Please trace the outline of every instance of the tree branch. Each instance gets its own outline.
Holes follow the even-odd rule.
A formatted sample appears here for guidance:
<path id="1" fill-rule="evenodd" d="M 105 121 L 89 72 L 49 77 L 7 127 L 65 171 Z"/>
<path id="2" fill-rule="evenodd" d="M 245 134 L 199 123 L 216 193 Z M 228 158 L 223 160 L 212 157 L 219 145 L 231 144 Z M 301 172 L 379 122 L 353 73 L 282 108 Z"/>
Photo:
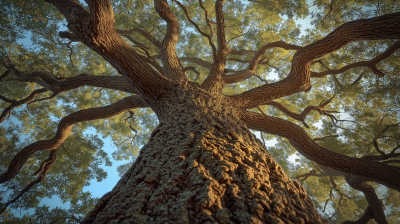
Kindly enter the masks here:
<path id="1" fill-rule="evenodd" d="M 161 42 L 154 37 L 146 30 L 139 28 L 132 28 L 134 29 L 126 30 L 116 30 L 118 33 L 126 37 L 127 37 L 127 35 L 134 33 L 138 33 L 140 34 L 148 40 L 156 47 L 159 49 L 161 49 Z"/>
<path id="2" fill-rule="evenodd" d="M 65 140 L 69 135 L 71 131 L 74 124 L 85 121 L 108 118 L 130 109 L 148 107 L 148 105 L 141 97 L 137 96 L 129 96 L 131 97 L 126 97 L 110 105 L 96 108 L 92 108 L 75 112 L 65 117 L 59 122 L 55 137 L 49 140 L 41 140 L 31 144 L 25 147 L 14 157 L 9 166 L 7 171 L 0 175 L 0 183 L 3 183 L 11 179 L 19 173 L 22 168 L 24 164 L 31 155 L 37 151 L 42 150 L 56 150 Z"/>
<path id="3" fill-rule="evenodd" d="M 334 74 L 339 74 L 356 67 L 366 67 L 370 69 L 376 76 L 380 77 L 384 77 L 384 74 L 376 68 L 376 65 L 382 61 L 387 58 L 399 49 L 400 49 L 400 41 L 397 41 L 396 43 L 392 45 L 383 52 L 374 58 L 368 61 L 362 61 L 353 63 L 336 70 L 330 70 L 328 67 L 327 70 L 323 72 L 311 72 L 311 77 L 315 78 L 319 78 Z"/>
<path id="4" fill-rule="evenodd" d="M 262 105 L 271 100 L 304 91 L 307 91 L 311 88 L 310 83 L 311 72 L 309 67 L 314 60 L 339 49 L 348 43 L 361 40 L 400 39 L 400 13 L 394 13 L 368 19 L 357 20 L 345 23 L 337 28 L 324 38 L 309 45 L 296 52 L 293 58 L 291 71 L 286 78 L 277 82 L 260 86 L 247 91 L 243 93 L 225 97 L 231 104 L 241 108 L 251 108 L 258 105 Z"/>
<path id="5" fill-rule="evenodd" d="M 344 176 L 348 184 L 354 189 L 362 191 L 367 200 L 369 207 L 372 211 L 373 215 L 373 217 L 378 224 L 388 224 L 379 199 L 373 187 L 365 182 L 365 180 L 360 179 L 349 174 L 349 175 Z"/>
<path id="6" fill-rule="evenodd" d="M 168 80 L 156 71 L 147 63 L 140 56 L 134 49 L 119 36 L 114 28 L 114 17 L 111 5 L 110 0 L 88 0 L 89 12 L 77 1 L 65 0 L 46 0 L 57 8 L 60 13 L 64 15 L 67 20 L 69 30 L 83 43 L 90 48 L 98 53 L 132 83 L 144 97 L 152 98 L 158 95 L 167 88 Z"/>
<path id="7" fill-rule="evenodd" d="M 86 74 L 80 74 L 76 76 L 69 78 L 60 81 L 54 77 L 42 72 L 35 71 L 30 74 L 25 73 L 20 71 L 13 67 L 12 69 L 14 70 L 16 75 L 21 81 L 28 82 L 35 82 L 40 85 L 56 94 L 83 86 L 90 86 L 104 88 L 112 89 L 125 92 L 139 94 L 139 91 L 133 87 L 131 83 L 123 76 L 93 76 Z"/>
<path id="8" fill-rule="evenodd" d="M 207 26 L 209 27 L 210 33 L 209 35 L 211 40 L 213 40 L 213 27 L 210 20 L 209 21 L 208 15 L 208 11 L 204 6 L 202 2 L 202 0 L 199 0 L 200 7 L 202 8 L 205 13 L 204 15 L 206 22 Z M 212 47 L 213 51 L 213 58 L 216 58 L 216 53 L 217 51 L 214 44 L 212 45 L 215 47 Z"/>
<path id="9" fill-rule="evenodd" d="M 10 100 L 5 97 L 0 95 L 0 99 L 4 100 L 5 102 L 12 103 L 1 113 L 0 118 L 0 122 L 1 124 L 4 120 L 6 115 L 8 115 L 12 110 L 12 109 L 21 105 L 29 102 L 30 101 L 39 94 L 43 93 L 47 91 L 47 90 L 43 88 L 41 89 L 35 90 L 27 97 L 23 99 L 18 101 L 12 100 Z"/>
<path id="10" fill-rule="evenodd" d="M 212 64 L 208 62 L 198 58 L 183 57 L 178 59 L 181 61 L 184 61 L 194 63 L 199 65 L 207 69 L 211 70 L 212 66 Z"/>
<path id="11" fill-rule="evenodd" d="M 336 170 L 341 172 L 354 174 L 364 178 L 369 181 L 373 181 L 382 184 L 395 190 L 400 191 L 400 168 L 373 161 L 367 161 L 363 159 L 354 158 L 339 154 L 324 148 L 315 143 L 307 134 L 304 130 L 295 124 L 285 120 L 249 111 L 242 110 L 240 115 L 242 120 L 246 123 L 249 128 L 265 132 L 287 138 L 293 147 L 300 153 L 307 158 L 319 164 Z"/>
<path id="12" fill-rule="evenodd" d="M 167 29 L 166 33 L 162 42 L 162 46 L 160 50 L 160 57 L 163 64 L 164 71 L 164 75 L 168 78 L 175 80 L 181 83 L 187 82 L 187 79 L 180 67 L 180 64 L 176 54 L 176 46 L 179 36 L 179 24 L 177 19 L 173 13 L 170 9 L 166 0 L 154 0 L 155 9 L 160 16 L 162 18 L 166 21 L 167 25 Z"/>
<path id="13" fill-rule="evenodd" d="M 327 100 L 323 100 L 320 104 L 319 106 L 307 106 L 302 112 L 298 114 L 293 112 L 281 103 L 274 101 L 270 101 L 265 104 L 265 105 L 269 105 L 273 106 L 278 109 L 285 114 L 290 117 L 303 123 L 303 124 L 306 128 L 310 128 L 309 127 L 305 121 L 306 118 L 309 113 L 314 110 L 319 112 L 322 115 L 326 115 L 328 114 L 324 106 L 325 106 L 332 101 L 331 100 L 336 96 L 333 96 L 333 97 Z"/>
<path id="14" fill-rule="evenodd" d="M 214 56 L 215 58 L 216 52 L 216 48 L 213 42 L 212 35 L 210 35 L 201 30 L 200 28 L 190 17 L 187 10 L 183 4 L 177 0 L 172 0 L 175 2 L 181 7 L 190 23 L 194 26 L 199 33 L 207 38 L 209 42 L 209 44 L 212 50 Z"/>
<path id="15" fill-rule="evenodd" d="M 219 92 L 223 87 L 220 82 L 225 68 L 226 56 L 229 51 L 226 40 L 225 33 L 225 26 L 223 8 L 223 4 L 226 0 L 216 0 L 215 5 L 216 16 L 217 28 L 217 40 L 218 46 L 216 55 L 214 58 L 213 66 L 209 74 L 202 84 L 201 87 L 206 90 Z"/>
<path id="16" fill-rule="evenodd" d="M 55 162 L 56 158 L 56 149 L 52 150 L 51 149 L 48 159 L 45 160 L 40 167 L 33 175 L 37 175 L 40 171 L 41 173 L 38 178 L 30 183 L 22 190 L 21 190 L 19 194 L 11 200 L 5 204 L 0 213 L 1 214 L 5 211 L 8 206 L 18 200 L 23 194 L 27 192 L 35 185 L 41 182 L 45 177 L 52 166 Z"/>
<path id="17" fill-rule="evenodd" d="M 268 50 L 272 48 L 278 47 L 287 50 L 299 50 L 302 48 L 301 47 L 294 45 L 288 44 L 282 41 L 276 41 L 278 42 L 269 43 L 260 48 L 254 55 L 250 62 L 249 63 L 246 69 L 234 75 L 230 75 L 224 76 L 223 81 L 227 84 L 238 82 L 242 81 L 249 78 L 254 74 L 256 67 L 261 60 L 262 62 L 262 55 Z"/>

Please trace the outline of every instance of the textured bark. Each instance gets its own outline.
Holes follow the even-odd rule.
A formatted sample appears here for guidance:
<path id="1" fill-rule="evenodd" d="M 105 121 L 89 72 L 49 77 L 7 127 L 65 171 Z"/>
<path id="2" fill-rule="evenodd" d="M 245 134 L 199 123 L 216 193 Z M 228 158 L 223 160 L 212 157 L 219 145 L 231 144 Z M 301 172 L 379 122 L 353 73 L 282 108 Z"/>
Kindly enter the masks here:
<path id="1" fill-rule="evenodd" d="M 303 187 L 296 182 L 292 182 L 274 160 L 259 140 L 250 132 L 245 123 L 240 120 L 235 109 L 228 105 L 224 105 L 218 98 L 213 98 L 203 91 L 187 86 L 159 100 L 164 109 L 157 111 L 161 123 L 153 132 L 149 141 L 142 149 L 138 158 L 117 184 L 112 191 L 104 196 L 82 223 L 231 223 L 324 223 Z"/>

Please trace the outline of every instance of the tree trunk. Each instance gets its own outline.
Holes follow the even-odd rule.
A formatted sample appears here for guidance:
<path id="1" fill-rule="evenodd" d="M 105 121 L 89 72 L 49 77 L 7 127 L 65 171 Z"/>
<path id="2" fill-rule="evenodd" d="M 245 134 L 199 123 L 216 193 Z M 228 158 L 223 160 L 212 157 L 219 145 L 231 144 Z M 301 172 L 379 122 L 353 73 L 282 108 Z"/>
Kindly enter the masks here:
<path id="1" fill-rule="evenodd" d="M 187 85 L 179 88 L 172 94 L 164 94 L 153 107 L 159 118 L 160 124 L 153 132 L 148 143 L 143 147 L 138 158 L 117 184 L 112 191 L 103 196 L 93 210 L 88 214 L 83 223 L 278 223 L 326 223 L 318 213 L 303 187 L 296 181 L 292 182 L 268 152 L 264 146 L 238 117 L 236 110 L 219 99 L 214 98 L 204 91 Z"/>

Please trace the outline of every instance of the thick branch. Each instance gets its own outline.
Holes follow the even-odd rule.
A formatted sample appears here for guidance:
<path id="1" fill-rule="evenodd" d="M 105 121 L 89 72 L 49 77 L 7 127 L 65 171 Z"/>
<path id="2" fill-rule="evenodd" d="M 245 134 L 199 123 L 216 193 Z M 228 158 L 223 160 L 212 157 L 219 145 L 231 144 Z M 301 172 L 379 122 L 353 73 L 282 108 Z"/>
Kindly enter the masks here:
<path id="1" fill-rule="evenodd" d="M 381 203 L 373 187 L 365 182 L 364 180 L 360 180 L 359 178 L 355 178 L 351 175 L 347 175 L 345 178 L 348 184 L 354 189 L 362 191 L 367 200 L 369 207 L 372 211 L 373 217 L 378 224 L 388 224 L 384 212 L 382 208 Z"/>
<path id="2" fill-rule="evenodd" d="M 8 206 L 18 200 L 23 194 L 27 192 L 35 185 L 41 182 L 45 177 L 52 166 L 55 162 L 56 158 L 56 151 L 58 150 L 51 150 L 48 159 L 45 160 L 42 164 L 39 170 L 32 175 L 34 175 L 38 174 L 40 171 L 41 173 L 38 178 L 30 183 L 22 190 L 21 190 L 19 194 L 11 200 L 5 204 L 0 213 L 1 214 L 5 211 Z"/>
<path id="3" fill-rule="evenodd" d="M 164 75 L 168 78 L 175 80 L 181 83 L 187 82 L 187 79 L 180 67 L 180 64 L 176 54 L 176 46 L 179 36 L 179 24 L 177 19 L 173 13 L 170 9 L 166 0 L 154 0 L 155 9 L 160 16 L 162 18 L 166 21 L 167 25 L 167 29 L 166 33 L 162 42 L 162 46 L 160 50 L 160 57 L 163 64 L 164 71 Z"/>
<path id="4" fill-rule="evenodd" d="M 80 5 L 78 1 L 62 0 L 45 0 L 52 4 L 64 15 L 67 20 L 69 30 L 83 43 L 90 48 L 98 53 L 103 57 L 124 76 L 135 86 L 144 97 L 154 97 L 167 88 L 168 81 L 160 74 L 158 73 L 147 63 L 140 56 L 135 50 L 118 35 L 114 28 L 114 18 L 110 0 L 87 1 L 90 12 Z"/>
<path id="5" fill-rule="evenodd" d="M 311 78 L 310 66 L 313 60 L 323 56 L 339 49 L 348 43 L 361 40 L 400 39 L 400 13 L 394 13 L 368 19 L 357 20 L 345 23 L 337 28 L 324 38 L 309 45 L 296 52 L 292 61 L 292 68 L 289 74 L 286 78 L 275 83 L 267 84 L 263 85 L 240 94 L 227 97 L 233 105 L 243 108 L 251 108 L 258 105 L 262 105 L 271 100 L 282 97 L 309 90 L 310 88 L 310 76 Z"/>
<path id="6" fill-rule="evenodd" d="M 320 78 L 329 75 L 339 74 L 356 67 L 366 67 L 370 69 L 373 73 L 379 77 L 383 77 L 384 75 L 383 73 L 376 68 L 376 65 L 382 61 L 387 58 L 399 49 L 400 49 L 400 41 L 397 41 L 396 43 L 392 45 L 385 51 L 374 58 L 368 61 L 362 61 L 353 63 L 336 70 L 331 70 L 329 69 L 323 72 L 311 72 L 311 77 L 316 77 Z"/>
<path id="7" fill-rule="evenodd" d="M 126 97 L 120 100 L 113 104 L 106 106 L 96 108 L 92 108 L 75 112 L 65 117 L 59 122 L 55 137 L 49 140 L 44 140 L 38 141 L 29 145 L 24 148 L 14 157 L 9 166 L 7 171 L 0 175 L 0 183 L 3 183 L 9 180 L 18 174 L 24 164 L 31 155 L 37 151 L 42 150 L 54 150 L 58 148 L 65 140 L 69 135 L 71 131 L 74 124 L 85 121 L 108 118 L 118 114 L 125 111 L 136 108 L 147 107 L 148 105 L 141 97 L 137 96 L 132 96 L 130 97 Z"/>
<path id="8" fill-rule="evenodd" d="M 373 161 L 367 161 L 363 159 L 353 158 L 336 153 L 322 147 L 315 143 L 307 134 L 304 130 L 295 124 L 285 120 L 253 112 L 243 110 L 241 114 L 242 120 L 246 123 L 249 128 L 265 132 L 287 138 L 292 145 L 299 152 L 307 158 L 321 165 L 346 173 L 351 173 L 364 178 L 370 181 L 374 181 L 396 190 L 400 192 L 400 168 Z"/>
<path id="9" fill-rule="evenodd" d="M 216 56 L 215 55 L 213 65 L 209 74 L 205 80 L 202 84 L 202 88 L 213 91 L 212 89 L 216 87 L 216 91 L 222 90 L 222 86 L 220 86 L 221 82 L 220 83 L 225 68 L 226 56 L 229 51 L 226 40 L 225 33 L 225 26 L 223 10 L 223 6 L 224 0 L 217 0 L 215 4 L 216 17 L 217 31 L 217 42 L 218 44 Z"/>
<path id="10" fill-rule="evenodd" d="M 77 88 L 83 86 L 90 86 L 117 90 L 130 93 L 134 93 L 139 94 L 139 91 L 133 87 L 131 83 L 123 76 L 93 76 L 86 74 L 81 74 L 70 78 L 66 78 L 59 82 L 60 78 L 56 78 L 52 76 L 42 72 L 35 71 L 29 74 L 18 70 L 16 68 L 12 67 L 16 75 L 20 81 L 27 82 L 35 82 L 43 87 L 47 90 L 49 90 L 56 94 Z"/>

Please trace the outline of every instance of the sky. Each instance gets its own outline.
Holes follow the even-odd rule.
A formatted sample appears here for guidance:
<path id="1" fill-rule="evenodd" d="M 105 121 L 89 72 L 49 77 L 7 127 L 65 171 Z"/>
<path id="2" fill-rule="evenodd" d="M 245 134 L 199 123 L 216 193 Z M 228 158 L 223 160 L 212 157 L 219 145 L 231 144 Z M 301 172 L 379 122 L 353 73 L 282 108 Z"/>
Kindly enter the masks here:
<path id="1" fill-rule="evenodd" d="M 120 178 L 118 175 L 117 168 L 120 165 L 127 163 L 129 161 L 117 161 L 112 158 L 112 154 L 116 149 L 110 139 L 111 138 L 101 138 L 101 134 L 99 136 L 104 142 L 103 150 L 107 152 L 109 157 L 112 162 L 112 166 L 106 167 L 103 163 L 102 168 L 108 173 L 107 178 L 100 182 L 96 182 L 96 180 L 92 180 L 91 185 L 86 187 L 82 190 L 91 192 L 92 196 L 100 198 L 102 196 L 106 193 L 112 190 Z M 46 205 L 52 208 L 56 207 L 69 208 L 69 203 L 62 204 L 60 198 L 56 197 L 51 198 L 46 198 L 41 201 L 41 205 Z M 297 23 L 301 25 L 302 35 L 304 35 L 307 28 L 312 28 L 310 17 L 296 20 Z M 18 40 L 19 43 L 24 44 L 30 44 L 30 33 L 26 34 L 26 38 Z M 16 216 L 22 216 L 27 213 L 33 214 L 33 209 L 29 211 L 22 212 L 15 210 L 13 212 Z M 267 147 L 275 145 L 275 140 L 265 142 Z M 293 155 L 287 159 L 295 164 L 295 159 L 299 157 Z M 85 132 L 85 134 L 92 134 L 97 135 L 94 129 L 92 129 Z M 253 132 L 259 139 L 260 137 L 260 132 Z M 68 28 L 64 27 L 59 31 L 64 31 Z"/>

